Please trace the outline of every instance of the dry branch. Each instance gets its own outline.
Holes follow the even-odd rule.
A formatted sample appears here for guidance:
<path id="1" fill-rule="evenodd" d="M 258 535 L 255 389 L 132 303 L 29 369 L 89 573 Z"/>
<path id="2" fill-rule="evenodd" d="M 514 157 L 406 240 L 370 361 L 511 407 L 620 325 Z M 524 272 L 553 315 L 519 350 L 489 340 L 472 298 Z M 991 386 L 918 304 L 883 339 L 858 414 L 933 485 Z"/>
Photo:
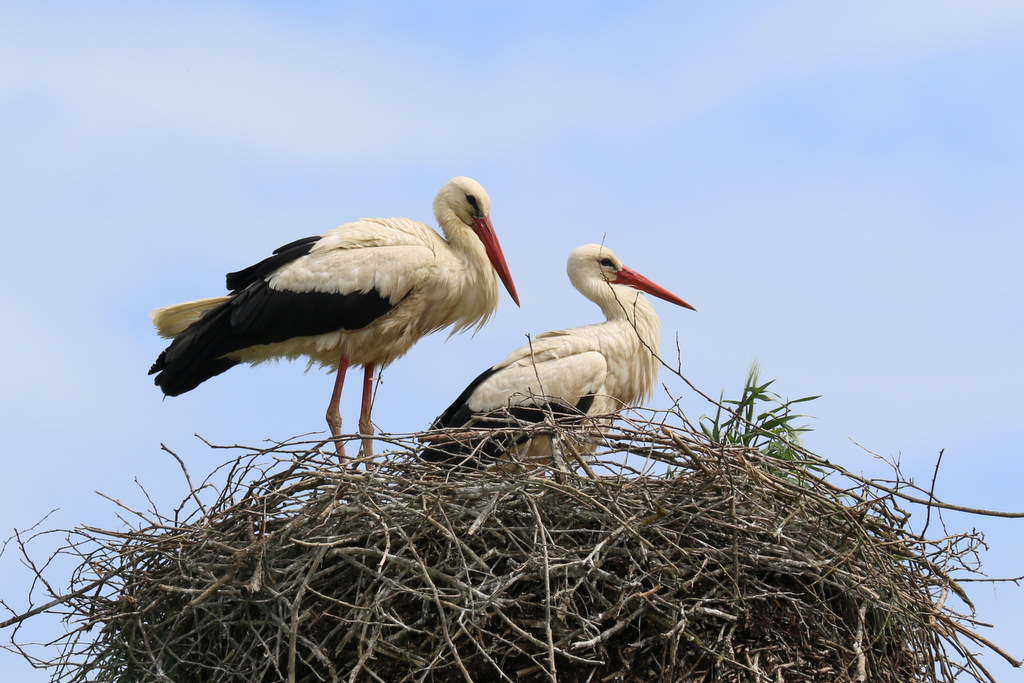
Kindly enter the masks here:
<path id="1" fill-rule="evenodd" d="M 64 552 L 80 560 L 71 591 L 2 624 L 9 628 L 42 611 L 63 613 L 70 628 L 55 657 L 35 659 L 58 681 L 750 681 L 915 681 L 990 680 L 975 652 L 980 648 L 1003 652 L 972 630 L 968 599 L 956 578 L 977 575 L 979 535 L 944 532 L 936 541 L 912 533 L 905 509 L 916 500 L 907 481 L 867 482 L 808 453 L 799 460 L 779 460 L 755 450 L 715 445 L 688 428 L 680 413 L 616 422 L 587 466 L 555 472 L 456 472 L 417 462 L 422 435 L 389 436 L 392 456 L 371 472 L 338 471 L 330 444 L 294 442 L 255 451 L 243 448 L 221 471 L 223 483 L 192 485 L 173 516 L 129 510 L 136 522 L 113 532 L 84 526 L 71 531 Z"/>

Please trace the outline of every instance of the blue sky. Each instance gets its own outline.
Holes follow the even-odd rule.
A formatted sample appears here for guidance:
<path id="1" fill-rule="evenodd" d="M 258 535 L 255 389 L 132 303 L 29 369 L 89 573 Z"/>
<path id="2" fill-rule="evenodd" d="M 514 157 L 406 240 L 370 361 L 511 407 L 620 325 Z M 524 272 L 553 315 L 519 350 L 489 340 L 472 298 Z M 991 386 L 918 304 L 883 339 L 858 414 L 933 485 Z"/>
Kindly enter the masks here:
<path id="1" fill-rule="evenodd" d="M 6 254 L 0 274 L 0 308 L 7 331 L 0 339 L 0 415 L 5 471 L 0 527 L 26 529 L 57 507 L 42 527 L 116 526 L 116 509 L 95 491 L 144 507 L 140 483 L 162 509 L 178 504 L 185 485 L 161 442 L 180 455 L 195 476 L 215 467 L 223 456 L 199 442 L 253 445 L 322 430 L 333 378 L 298 363 L 236 369 L 179 398 L 164 400 L 145 372 L 162 347 L 146 316 L 156 306 L 221 293 L 224 273 L 251 264 L 282 244 L 362 216 L 408 216 L 429 222 L 432 197 L 449 177 L 469 174 L 489 189 L 495 225 L 522 299 L 522 310 L 505 298 L 495 319 L 475 337 L 429 337 L 385 372 L 373 418 L 384 432 L 424 429 L 473 376 L 538 331 L 595 321 L 600 313 L 569 286 L 563 267 L 571 247 L 604 239 L 626 263 L 696 305 L 698 313 L 657 304 L 671 361 L 678 336 L 684 375 L 708 394 L 737 390 L 754 357 L 784 396 L 823 395 L 811 405 L 809 447 L 854 471 L 883 476 L 889 471 L 867 451 L 902 460 L 904 473 L 927 485 L 940 449 L 946 449 L 936 493 L 961 505 L 1023 511 L 1020 430 L 1024 408 L 1024 235 L 1024 4 L 909 0 L 844 5 L 804 2 L 705 4 L 661 2 L 280 4 L 264 3 L 0 3 L 0 215 Z M 973 587 L 986 635 L 1024 657 L 1024 587 Z M 952 530 L 981 529 L 991 545 L 981 559 L 991 576 L 1024 575 L 1024 522 L 944 516 Z M 22 591 L 27 573 L 9 550 L 0 560 L 5 600 Z M 42 681 L 47 677 L 0 651 L 3 680 Z M 709 407 L 663 375 L 694 420 Z M 342 417 L 354 425 L 359 392 L 347 392 Z M 1001 660 L 987 657 L 992 673 L 1013 676 Z"/>

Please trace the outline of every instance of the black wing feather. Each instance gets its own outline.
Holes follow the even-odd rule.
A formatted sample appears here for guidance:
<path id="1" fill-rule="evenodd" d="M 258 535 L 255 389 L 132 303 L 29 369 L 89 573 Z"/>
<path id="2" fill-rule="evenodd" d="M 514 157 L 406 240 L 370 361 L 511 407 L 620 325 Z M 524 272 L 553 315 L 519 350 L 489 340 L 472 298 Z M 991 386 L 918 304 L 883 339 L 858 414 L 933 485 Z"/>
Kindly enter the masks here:
<path id="1" fill-rule="evenodd" d="M 299 239 L 275 249 L 272 255 L 253 265 L 236 272 L 228 273 L 226 277 L 226 287 L 232 293 L 237 293 L 249 286 L 263 280 L 268 276 L 283 266 L 309 253 L 322 236 L 312 236 Z"/>
<path id="2" fill-rule="evenodd" d="M 160 355 L 149 371 L 166 395 L 175 396 L 193 389 L 204 381 L 225 371 L 239 362 L 222 356 L 253 346 L 282 342 L 293 338 L 327 333 L 339 330 L 355 330 L 365 327 L 397 306 L 375 289 L 364 292 L 336 293 L 314 291 L 294 292 L 272 288 L 265 279 L 281 267 L 308 253 L 319 237 L 313 237 L 295 241 L 276 250 L 274 255 L 250 267 L 227 276 L 227 285 L 235 291 L 226 302 L 204 313 L 202 317 L 177 336 Z"/>

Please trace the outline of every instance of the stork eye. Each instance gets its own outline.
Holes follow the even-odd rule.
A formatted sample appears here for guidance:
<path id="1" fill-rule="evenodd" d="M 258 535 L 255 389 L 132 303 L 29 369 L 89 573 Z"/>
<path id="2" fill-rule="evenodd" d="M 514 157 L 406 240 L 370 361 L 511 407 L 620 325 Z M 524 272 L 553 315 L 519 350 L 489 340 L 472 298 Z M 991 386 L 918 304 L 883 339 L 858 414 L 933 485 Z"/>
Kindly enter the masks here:
<path id="1" fill-rule="evenodd" d="M 475 213 L 479 213 L 479 206 L 477 198 L 471 194 L 467 194 L 466 197 L 467 202 L 469 203 L 474 210 Z"/>
<path id="2" fill-rule="evenodd" d="M 600 265 L 603 267 L 608 268 L 614 268 L 614 264 L 609 258 L 605 258 L 600 261 Z"/>

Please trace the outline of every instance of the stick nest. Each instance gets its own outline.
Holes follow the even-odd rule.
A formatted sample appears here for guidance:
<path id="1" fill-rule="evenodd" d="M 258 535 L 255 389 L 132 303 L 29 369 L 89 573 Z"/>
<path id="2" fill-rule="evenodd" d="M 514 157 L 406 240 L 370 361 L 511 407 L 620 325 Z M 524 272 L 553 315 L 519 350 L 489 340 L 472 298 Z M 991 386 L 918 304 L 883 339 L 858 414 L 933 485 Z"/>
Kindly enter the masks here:
<path id="1" fill-rule="evenodd" d="M 867 482 L 811 455 L 786 461 L 755 450 L 711 444 L 676 413 L 618 422 L 606 431 L 594 459 L 544 471 L 455 472 L 416 461 L 422 443 L 413 435 L 390 438 L 392 448 L 371 472 L 339 469 L 330 444 L 293 442 L 259 450 L 236 447 L 229 463 L 197 487 L 173 515 L 131 511 L 125 530 L 75 529 L 65 550 L 80 559 L 70 592 L 51 606 L 71 624 L 57 659 L 39 663 L 61 681 L 757 681 L 948 681 L 965 673 L 981 681 L 987 675 L 971 649 L 990 647 L 948 603 L 971 606 L 952 574 L 975 571 L 979 536 L 947 533 L 935 542 L 909 532 L 905 501 L 908 482 Z"/>

